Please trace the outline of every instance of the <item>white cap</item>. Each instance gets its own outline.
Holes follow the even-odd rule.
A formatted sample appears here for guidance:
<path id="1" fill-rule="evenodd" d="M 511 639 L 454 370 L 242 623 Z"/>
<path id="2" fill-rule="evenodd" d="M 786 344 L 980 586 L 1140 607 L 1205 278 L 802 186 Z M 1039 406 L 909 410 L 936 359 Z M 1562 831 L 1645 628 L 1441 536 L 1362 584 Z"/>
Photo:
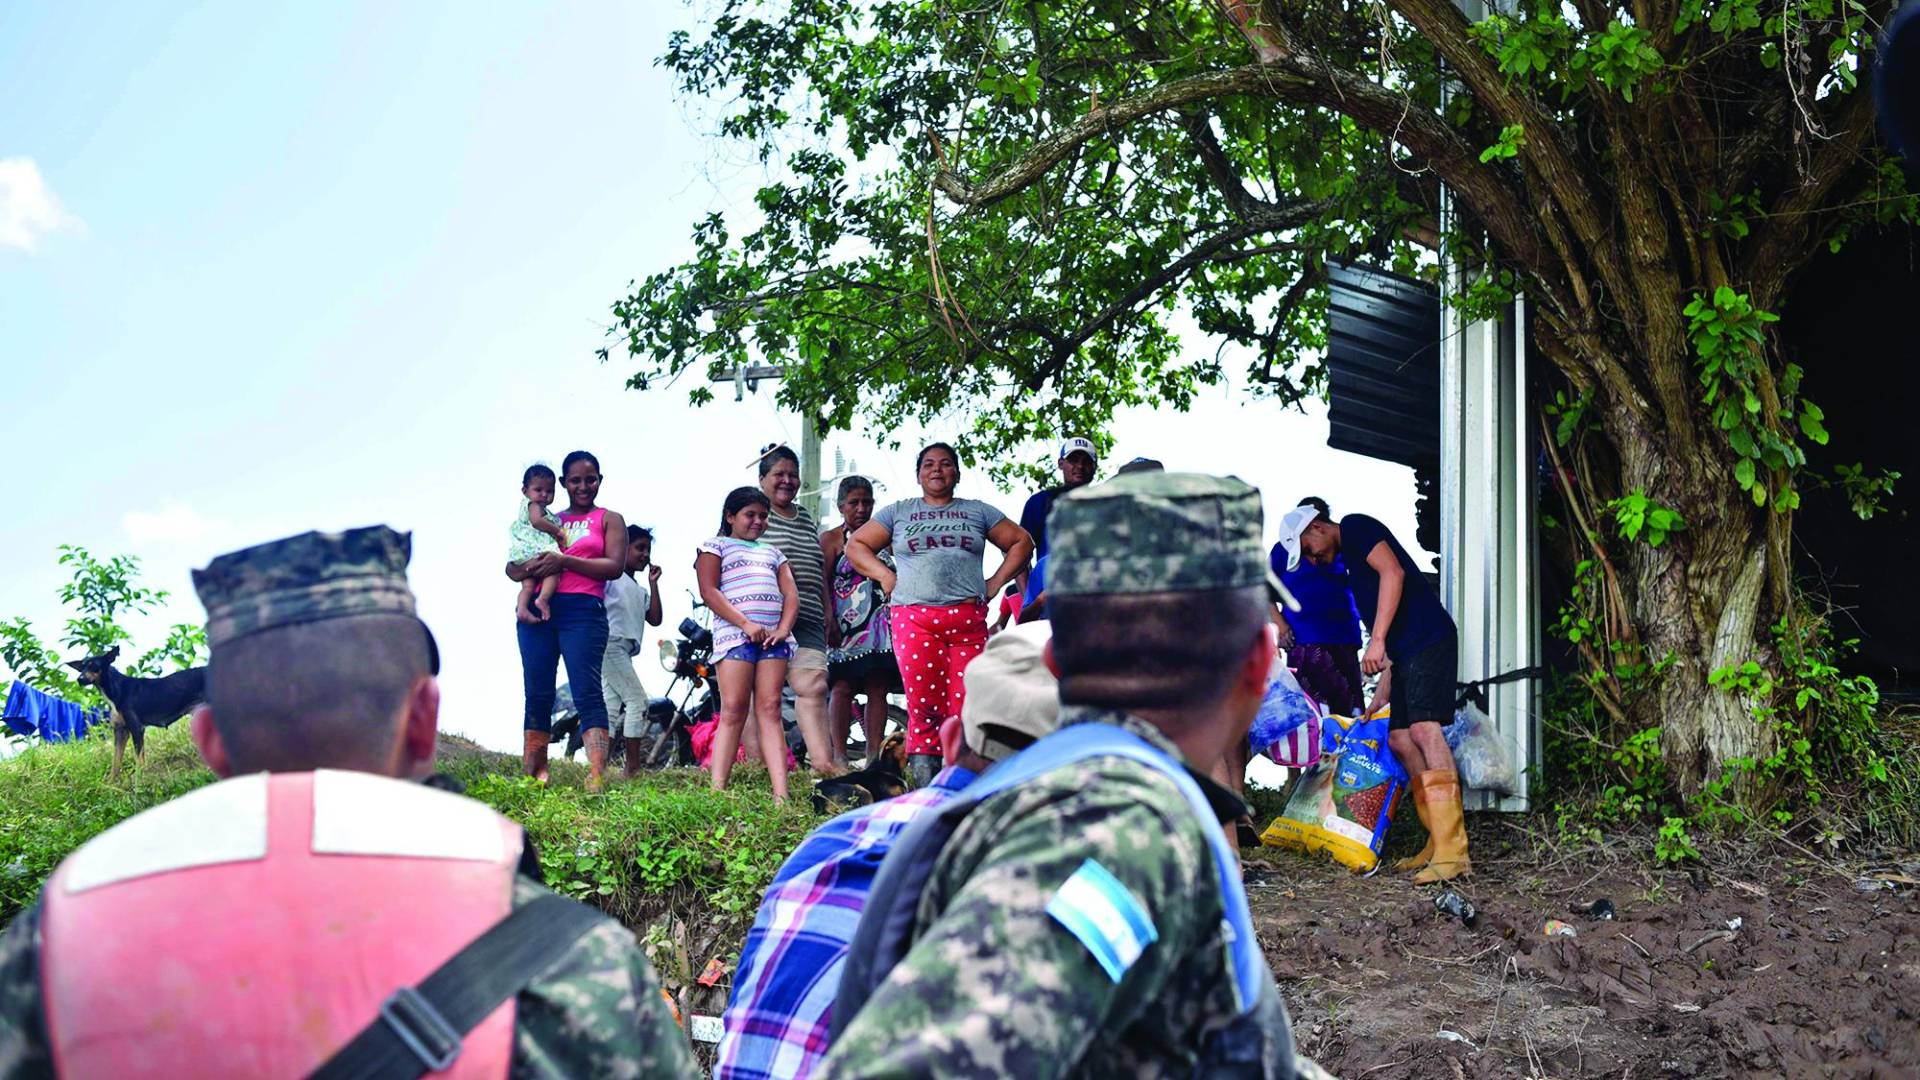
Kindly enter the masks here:
<path id="1" fill-rule="evenodd" d="M 1057 460 L 1063 461 L 1074 453 L 1085 453 L 1097 465 L 1099 459 L 1093 445 L 1089 440 L 1079 437 L 1073 437 L 1065 440 L 1060 444 Z"/>
<path id="2" fill-rule="evenodd" d="M 1280 527 L 1280 542 L 1288 554 L 1287 570 L 1291 572 L 1298 569 L 1302 554 L 1301 547 L 1301 535 L 1319 516 L 1319 511 L 1314 506 L 1300 506 L 1282 516 Z"/>

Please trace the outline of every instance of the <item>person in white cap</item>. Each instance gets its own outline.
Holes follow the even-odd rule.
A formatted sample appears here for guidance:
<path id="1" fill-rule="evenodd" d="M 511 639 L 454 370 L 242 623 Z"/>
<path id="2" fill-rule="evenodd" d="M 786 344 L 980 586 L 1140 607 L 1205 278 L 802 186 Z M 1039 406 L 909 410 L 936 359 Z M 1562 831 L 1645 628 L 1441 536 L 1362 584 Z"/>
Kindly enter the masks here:
<path id="1" fill-rule="evenodd" d="M 1093 444 L 1087 438 L 1071 437 L 1061 442 L 1057 456 L 1058 467 L 1062 478 L 1062 484 L 1034 493 L 1026 503 L 1021 514 L 1020 523 L 1033 539 L 1035 548 L 1033 557 L 1036 562 L 1048 553 L 1046 524 L 1055 499 L 1092 482 L 1098 461 Z M 1028 571 L 1023 570 L 1016 579 L 1024 597 L 1029 601 Z"/>
<path id="2" fill-rule="evenodd" d="M 1349 514 L 1336 523 L 1315 505 L 1298 507 L 1283 517 L 1279 539 L 1287 554 L 1287 570 L 1297 569 L 1302 560 L 1326 568 L 1344 555 L 1347 582 L 1370 637 L 1360 665 L 1366 675 L 1377 675 L 1392 665 L 1389 745 L 1411 778 L 1415 809 L 1429 830 L 1429 843 L 1420 853 L 1397 864 L 1399 870 L 1417 870 L 1415 884 L 1448 880 L 1471 871 L 1459 778 L 1441 727 L 1452 718 L 1458 675 L 1456 625 L 1405 548 L 1380 521 L 1366 515 Z"/>
<path id="3" fill-rule="evenodd" d="M 1035 558 L 1043 557 L 1048 551 L 1046 524 L 1055 499 L 1091 482 L 1098 462 L 1094 446 L 1087 438 L 1075 437 L 1064 440 L 1060 445 L 1057 458 L 1062 483 L 1034 494 L 1026 503 L 1021 516 L 1021 525 L 1035 538 Z"/>

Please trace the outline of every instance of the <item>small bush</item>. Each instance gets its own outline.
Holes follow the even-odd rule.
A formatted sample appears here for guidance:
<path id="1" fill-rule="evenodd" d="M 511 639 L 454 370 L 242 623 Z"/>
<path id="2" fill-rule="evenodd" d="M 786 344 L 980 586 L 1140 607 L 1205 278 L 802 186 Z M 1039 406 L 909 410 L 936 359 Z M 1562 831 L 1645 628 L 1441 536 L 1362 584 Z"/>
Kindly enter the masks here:
<path id="1" fill-rule="evenodd" d="M 1682 799 L 1670 783 L 1660 751 L 1660 729 L 1627 730 L 1602 707 L 1593 679 L 1562 677 L 1549 686 L 1544 757 L 1560 833 L 1567 838 L 1636 823 L 1659 827 L 1662 863 L 1695 858 L 1693 836 L 1729 837 L 1753 831 L 1799 832 L 1827 846 L 1890 844 L 1907 848 L 1920 841 L 1920 713 L 1887 707 L 1872 679 L 1845 670 L 1858 642 L 1836 639 L 1826 616 L 1803 608 L 1771 626 L 1774 650 L 1765 661 L 1749 660 L 1712 672 L 1709 680 L 1716 693 L 1736 693 L 1753 702 L 1753 721 L 1768 730 L 1774 750 L 1764 758 L 1735 758 L 1690 799 Z M 1644 676 L 1658 669 L 1623 664 L 1615 673 L 1628 692 L 1641 692 Z"/>

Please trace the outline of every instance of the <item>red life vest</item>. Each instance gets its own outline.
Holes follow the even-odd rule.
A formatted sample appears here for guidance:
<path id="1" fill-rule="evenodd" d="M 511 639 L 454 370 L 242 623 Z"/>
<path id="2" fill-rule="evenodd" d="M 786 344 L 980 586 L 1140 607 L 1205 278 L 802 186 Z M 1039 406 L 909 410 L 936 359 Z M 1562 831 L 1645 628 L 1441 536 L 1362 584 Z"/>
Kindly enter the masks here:
<path id="1" fill-rule="evenodd" d="M 517 825 L 478 802 L 412 783 L 355 771 L 238 776 L 137 815 L 94 839 L 62 863 L 44 893 L 40 974 L 46 1026 L 57 1072 L 71 1077 L 306 1076 L 379 1016 L 381 1004 L 398 988 L 415 985 L 508 913 L 523 837 Z M 511 1060 L 515 1003 L 510 999 L 472 1031 L 446 1077 L 505 1077 Z"/>

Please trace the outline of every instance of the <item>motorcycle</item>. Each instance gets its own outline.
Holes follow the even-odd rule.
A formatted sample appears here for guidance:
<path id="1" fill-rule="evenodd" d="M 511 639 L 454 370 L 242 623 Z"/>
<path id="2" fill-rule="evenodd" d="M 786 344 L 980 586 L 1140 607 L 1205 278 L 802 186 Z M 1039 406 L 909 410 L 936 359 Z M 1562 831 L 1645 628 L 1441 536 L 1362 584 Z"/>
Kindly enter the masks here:
<path id="1" fill-rule="evenodd" d="M 648 730 L 653 741 L 643 752 L 646 766 L 653 769 L 669 765 L 686 766 L 694 764 L 690 729 L 716 715 L 719 703 L 718 682 L 712 656 L 713 636 L 711 630 L 691 615 L 678 623 L 679 641 L 661 641 L 659 653 L 663 667 L 674 676 L 665 695 L 651 699 L 647 711 Z M 686 687 L 677 704 L 672 697 L 684 680 Z"/>

